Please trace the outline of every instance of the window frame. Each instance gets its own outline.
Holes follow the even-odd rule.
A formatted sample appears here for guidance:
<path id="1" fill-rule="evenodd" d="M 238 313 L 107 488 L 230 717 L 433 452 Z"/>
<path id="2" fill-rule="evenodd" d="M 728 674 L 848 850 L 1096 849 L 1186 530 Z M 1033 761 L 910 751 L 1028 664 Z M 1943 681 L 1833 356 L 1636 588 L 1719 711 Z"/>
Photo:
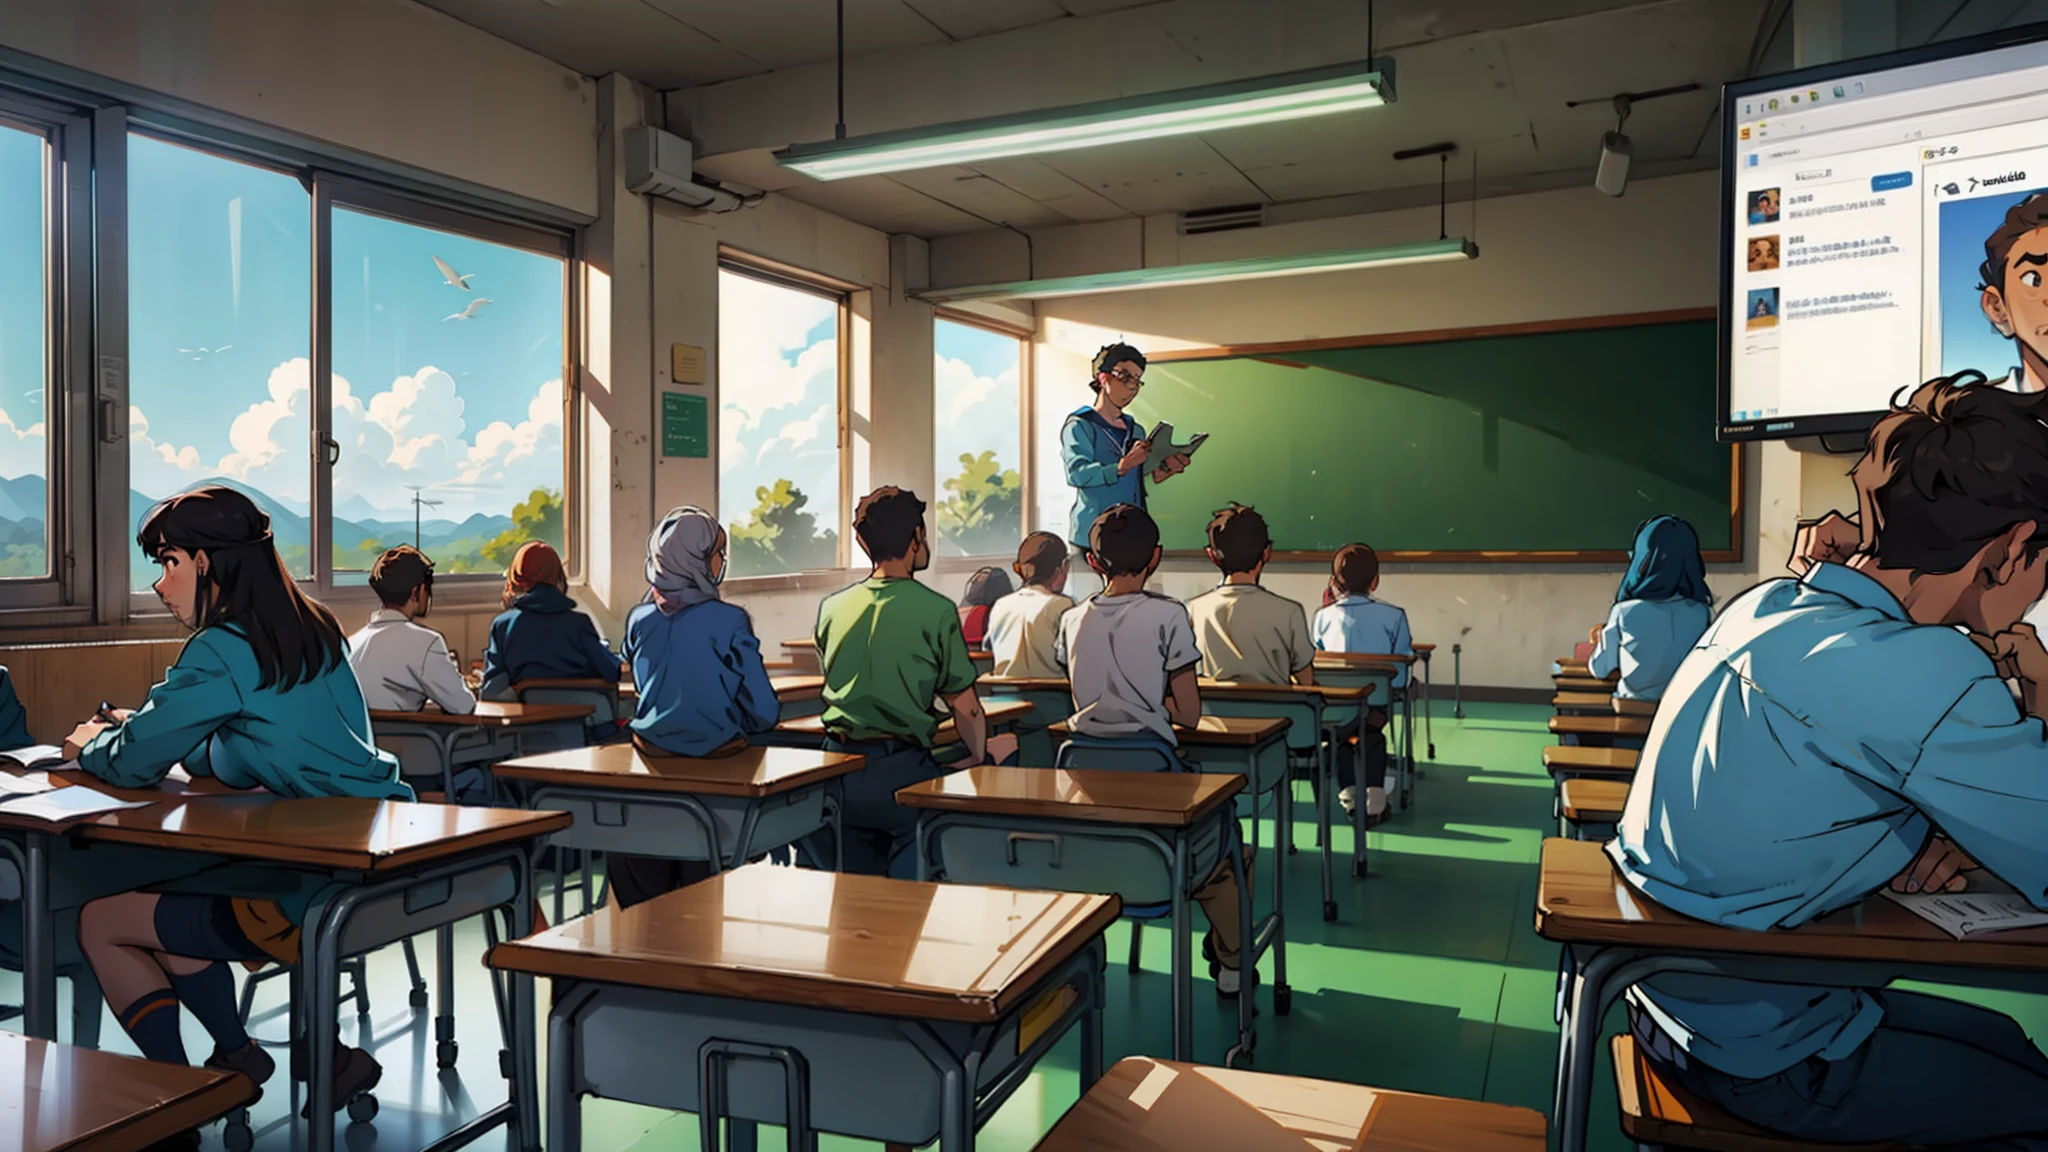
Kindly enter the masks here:
<path id="1" fill-rule="evenodd" d="M 933 309 L 933 324 L 943 322 L 974 328 L 1015 339 L 1018 344 L 1019 432 L 1021 503 L 1018 531 L 1018 540 L 1035 530 L 1036 460 L 1035 396 L 1034 347 L 1036 333 L 1024 327 L 967 311 L 940 306 Z M 934 391 L 932 412 L 935 501 L 939 498 L 945 478 L 937 474 L 936 415 L 937 398 Z M 991 559 L 1006 560 L 1013 557 L 997 554 L 972 554 L 948 558 L 953 563 Z"/>
<path id="2" fill-rule="evenodd" d="M 718 254 L 717 269 L 826 300 L 834 305 L 836 365 L 835 422 L 838 491 L 835 506 L 835 570 L 844 570 L 849 564 L 850 535 L 855 499 L 852 493 L 854 477 L 851 410 L 853 400 L 852 297 L 859 287 L 841 280 L 721 245 Z M 735 578 L 736 588 L 748 588 L 747 581 L 789 581 L 815 569 L 794 572 L 770 573 Z M 714 476 L 714 495 L 722 523 L 723 474 Z M 721 398 L 726 384 L 721 373 L 717 378 Z M 725 302 L 720 292 L 719 306 L 722 311 Z"/>

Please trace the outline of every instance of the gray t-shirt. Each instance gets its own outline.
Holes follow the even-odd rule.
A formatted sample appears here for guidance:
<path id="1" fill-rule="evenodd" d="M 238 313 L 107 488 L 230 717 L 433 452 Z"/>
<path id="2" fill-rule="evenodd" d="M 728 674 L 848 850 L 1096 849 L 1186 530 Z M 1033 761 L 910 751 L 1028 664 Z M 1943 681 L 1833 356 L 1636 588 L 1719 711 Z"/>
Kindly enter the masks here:
<path id="1" fill-rule="evenodd" d="M 1201 658 L 1186 608 L 1176 600 L 1148 593 L 1126 595 L 1091 597 L 1062 616 L 1054 658 L 1067 670 L 1076 711 L 1068 722 L 1075 733 L 1100 738 L 1150 736 L 1178 745 L 1165 704 L 1170 675 L 1199 664 Z"/>

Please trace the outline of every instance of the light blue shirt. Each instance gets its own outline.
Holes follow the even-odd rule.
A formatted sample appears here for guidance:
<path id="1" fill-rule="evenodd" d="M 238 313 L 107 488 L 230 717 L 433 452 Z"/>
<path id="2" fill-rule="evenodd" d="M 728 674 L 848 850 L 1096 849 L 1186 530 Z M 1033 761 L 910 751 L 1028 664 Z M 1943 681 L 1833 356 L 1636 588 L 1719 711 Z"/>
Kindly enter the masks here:
<path id="1" fill-rule="evenodd" d="M 1348 595 L 1317 611 L 1311 628 L 1314 647 L 1322 651 L 1397 655 L 1413 655 L 1408 621 L 1404 609 L 1361 594 Z M 1408 670 L 1404 665 L 1391 683 L 1398 689 L 1408 683 Z"/>
<path id="2" fill-rule="evenodd" d="M 1067 481 L 1075 490 L 1075 499 L 1070 514 L 1069 539 L 1075 546 L 1085 548 L 1094 522 L 1109 508 L 1121 502 L 1145 508 L 1144 474 L 1161 462 L 1151 460 L 1120 475 L 1117 465 L 1132 443 L 1145 438 L 1143 427 L 1131 413 L 1124 412 L 1125 429 L 1114 428 L 1091 406 L 1083 406 L 1070 415 L 1061 430 L 1062 458 Z"/>
<path id="3" fill-rule="evenodd" d="M 1687 916 L 1748 931 L 1792 926 L 1864 900 L 1910 864 L 1935 828 L 2038 906 L 2048 907 L 2048 853 L 2040 848 L 2048 820 L 2048 733 L 2039 719 L 2023 716 L 1989 659 L 1961 631 L 1912 623 L 1897 600 L 1877 582 L 1846 567 L 1822 564 L 1805 578 L 1766 581 L 1732 601 L 1681 664 L 1662 700 L 1609 854 L 1629 880 L 1658 903 Z M 1842 1059 L 1865 1040 L 1882 1017 L 1879 1005 L 1861 989 L 1768 984 L 1709 976 L 1663 975 L 1630 993 L 1690 1055 L 1735 1077 L 1766 1078 L 1813 1056 Z"/>
<path id="4" fill-rule="evenodd" d="M 1702 602 L 1682 599 L 1658 601 L 1631 600 L 1615 603 L 1588 664 L 1592 675 L 1603 679 L 1621 673 L 1615 695 L 1624 698 L 1661 701 L 1674 672 L 1708 627 L 1712 615 L 1710 607 Z"/>

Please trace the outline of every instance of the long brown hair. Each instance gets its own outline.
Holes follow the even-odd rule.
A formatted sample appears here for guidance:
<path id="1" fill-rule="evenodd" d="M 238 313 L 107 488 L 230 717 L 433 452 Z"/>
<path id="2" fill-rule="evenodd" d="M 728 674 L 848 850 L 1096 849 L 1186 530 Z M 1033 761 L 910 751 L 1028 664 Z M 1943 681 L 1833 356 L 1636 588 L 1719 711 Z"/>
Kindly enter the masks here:
<path id="1" fill-rule="evenodd" d="M 345 657 L 344 635 L 332 612 L 303 594 L 288 573 L 273 543 L 269 518 L 245 493 L 220 485 L 206 485 L 164 500 L 147 513 L 135 539 L 145 555 L 159 561 L 168 549 L 208 555 L 208 570 L 198 578 L 194 631 L 223 624 L 236 626 L 250 643 L 260 671 L 258 689 L 289 688 L 312 681 L 341 664 Z"/>

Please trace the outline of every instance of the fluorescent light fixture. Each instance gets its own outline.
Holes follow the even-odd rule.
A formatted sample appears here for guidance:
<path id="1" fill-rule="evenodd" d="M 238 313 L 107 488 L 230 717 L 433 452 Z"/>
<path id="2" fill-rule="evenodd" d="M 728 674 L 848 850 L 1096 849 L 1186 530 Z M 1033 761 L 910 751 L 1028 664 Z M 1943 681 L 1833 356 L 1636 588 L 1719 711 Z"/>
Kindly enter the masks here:
<path id="1" fill-rule="evenodd" d="M 1297 119 L 1378 106 L 1394 100 L 1392 59 L 1382 59 L 1122 99 L 788 147 L 773 154 L 783 166 L 823 181 L 1227 129 Z"/>
<path id="2" fill-rule="evenodd" d="M 1365 249 L 1332 250 L 1313 253 L 1172 266 L 1153 267 L 1069 277 L 934 289 L 914 294 L 918 299 L 936 304 L 975 299 L 1015 298 L 1036 299 L 1115 292 L 1141 288 L 1197 285 L 1261 279 L 1362 268 L 1475 259 L 1479 254 L 1478 246 L 1465 238 L 1449 238 L 1418 243 Z"/>

